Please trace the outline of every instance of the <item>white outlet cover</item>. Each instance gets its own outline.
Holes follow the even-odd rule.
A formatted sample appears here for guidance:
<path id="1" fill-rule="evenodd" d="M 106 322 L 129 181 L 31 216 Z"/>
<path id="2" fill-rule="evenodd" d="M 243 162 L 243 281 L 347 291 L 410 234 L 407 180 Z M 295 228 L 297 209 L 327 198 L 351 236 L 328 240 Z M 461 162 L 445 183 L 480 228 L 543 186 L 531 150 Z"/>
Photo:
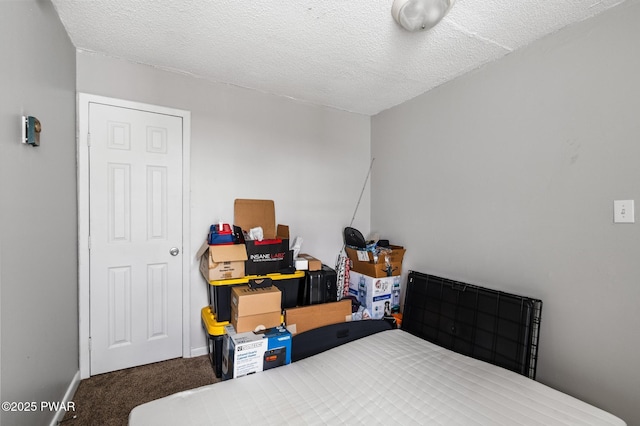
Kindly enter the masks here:
<path id="1" fill-rule="evenodd" d="M 21 129 L 21 142 L 24 144 L 28 143 L 27 142 L 27 138 L 26 123 L 27 117 L 23 116 L 20 117 Z"/>
<path id="2" fill-rule="evenodd" d="M 635 223 L 634 200 L 614 200 L 614 223 Z"/>

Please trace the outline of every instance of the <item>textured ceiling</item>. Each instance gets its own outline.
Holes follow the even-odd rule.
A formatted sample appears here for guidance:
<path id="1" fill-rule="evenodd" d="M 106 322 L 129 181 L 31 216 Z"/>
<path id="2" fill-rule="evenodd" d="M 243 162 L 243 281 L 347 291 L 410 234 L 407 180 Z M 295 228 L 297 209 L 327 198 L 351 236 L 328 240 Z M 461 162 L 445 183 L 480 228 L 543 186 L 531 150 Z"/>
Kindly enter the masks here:
<path id="1" fill-rule="evenodd" d="M 569 24 L 586 19 L 621 3 L 625 0 L 458 0 L 443 21 L 429 32 L 407 33 L 394 22 L 390 11 L 393 0 L 216 0 L 52 0 L 76 48 L 189 74 L 216 82 L 230 84 L 353 112 L 372 115 L 408 100 L 458 76 L 505 55 Z"/>

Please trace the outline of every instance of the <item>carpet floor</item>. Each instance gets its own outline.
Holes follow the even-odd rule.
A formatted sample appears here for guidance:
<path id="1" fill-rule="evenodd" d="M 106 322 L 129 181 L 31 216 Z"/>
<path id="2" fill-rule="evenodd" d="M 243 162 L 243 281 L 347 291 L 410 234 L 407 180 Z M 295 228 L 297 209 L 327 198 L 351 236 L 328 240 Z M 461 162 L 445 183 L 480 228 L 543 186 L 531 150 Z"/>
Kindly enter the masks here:
<path id="1" fill-rule="evenodd" d="M 94 376 L 81 381 L 73 399 L 76 411 L 67 413 L 61 422 L 59 426 L 76 426 L 81 425 L 98 426 L 127 426 L 129 412 L 136 406 L 181 391 L 211 384 L 221 380 L 216 378 L 208 358 L 209 357 L 205 355 L 188 359 L 180 358 Z"/>

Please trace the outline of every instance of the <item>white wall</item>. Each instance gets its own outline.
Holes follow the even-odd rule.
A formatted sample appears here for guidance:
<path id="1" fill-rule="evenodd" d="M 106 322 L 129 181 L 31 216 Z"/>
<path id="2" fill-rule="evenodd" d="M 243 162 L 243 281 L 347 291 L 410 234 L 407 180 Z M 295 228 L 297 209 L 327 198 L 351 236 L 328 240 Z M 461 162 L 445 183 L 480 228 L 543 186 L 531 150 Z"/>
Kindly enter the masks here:
<path id="1" fill-rule="evenodd" d="M 0 282 L 1 304 L 1 401 L 61 402 L 78 369 L 77 248 L 75 106 L 75 50 L 49 1 L 0 1 L 0 85 Z M 38 410 L 34 412 L 1 412 L 0 419 L 3 426 L 45 424 L 53 419 L 55 413 Z M 42 122 L 41 146 L 33 147 L 21 144 L 19 119 L 22 114 L 35 116 Z"/>
<path id="2" fill-rule="evenodd" d="M 640 370 L 637 364 L 640 347 L 640 261 L 640 214 L 636 212 L 636 225 L 613 225 L 613 199 L 634 199 L 640 208 L 640 49 L 640 5 L 635 0 L 591 20 L 575 25 L 413 100 L 382 113 L 372 119 L 372 153 L 377 163 L 372 182 L 372 225 L 408 248 L 403 267 L 543 299 L 538 380 L 621 416 L 630 425 L 640 424 Z"/>
<path id="3" fill-rule="evenodd" d="M 81 51 L 77 55 L 77 90 L 82 92 L 177 108 L 191 111 L 191 252 L 193 257 L 206 236 L 210 225 L 220 220 L 233 223 L 233 203 L 235 198 L 275 199 L 277 222 L 290 225 L 291 236 L 301 236 L 304 240 L 303 249 L 332 267 L 342 246 L 342 229 L 349 224 L 369 166 L 370 150 L 370 117 L 305 104 L 289 99 L 227 85 L 212 83 L 192 77 Z M 198 271 L 198 264 L 194 257 L 191 267 L 191 344 L 193 349 L 204 348 L 204 335 L 200 322 L 200 309 L 207 304 L 206 283 Z M 370 201 L 368 188 L 359 209 L 354 226 L 369 229 Z"/>

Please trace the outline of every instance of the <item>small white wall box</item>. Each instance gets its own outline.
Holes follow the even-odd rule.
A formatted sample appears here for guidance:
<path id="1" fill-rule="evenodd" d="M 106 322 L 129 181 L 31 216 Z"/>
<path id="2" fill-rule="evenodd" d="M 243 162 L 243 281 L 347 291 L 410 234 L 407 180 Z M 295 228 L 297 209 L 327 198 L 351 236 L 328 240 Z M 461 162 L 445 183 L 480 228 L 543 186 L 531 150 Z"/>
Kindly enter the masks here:
<path id="1" fill-rule="evenodd" d="M 634 204 L 634 200 L 614 200 L 614 223 L 635 223 Z"/>
<path id="2" fill-rule="evenodd" d="M 21 119 L 22 137 L 21 141 L 22 143 L 34 146 L 39 146 L 40 144 L 41 123 L 36 117 L 30 116 L 22 116 Z"/>

